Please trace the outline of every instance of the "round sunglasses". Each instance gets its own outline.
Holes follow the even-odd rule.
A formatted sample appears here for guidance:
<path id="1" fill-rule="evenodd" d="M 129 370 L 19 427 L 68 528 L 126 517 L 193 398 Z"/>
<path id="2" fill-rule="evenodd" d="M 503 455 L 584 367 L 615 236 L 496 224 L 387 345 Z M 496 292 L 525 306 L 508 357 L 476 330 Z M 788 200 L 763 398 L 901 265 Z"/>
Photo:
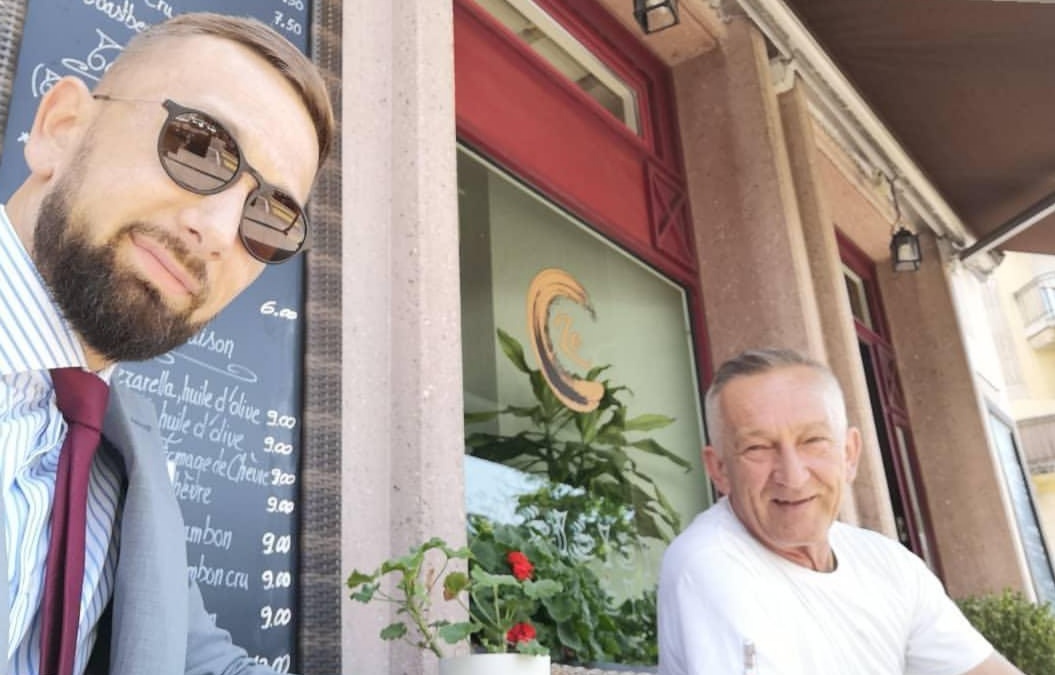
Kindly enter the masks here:
<path id="1" fill-rule="evenodd" d="M 308 232 L 308 219 L 303 209 L 292 196 L 264 179 L 246 160 L 232 134 L 219 122 L 204 112 L 181 105 L 171 100 L 161 102 L 94 94 L 93 98 L 100 101 L 161 104 L 168 113 L 159 133 L 157 147 L 159 161 L 169 177 L 179 186 L 195 194 L 210 195 L 218 193 L 233 185 L 245 171 L 255 180 L 257 186 L 246 198 L 239 227 L 240 239 L 248 252 L 259 261 L 269 264 L 286 262 L 304 248 Z"/>

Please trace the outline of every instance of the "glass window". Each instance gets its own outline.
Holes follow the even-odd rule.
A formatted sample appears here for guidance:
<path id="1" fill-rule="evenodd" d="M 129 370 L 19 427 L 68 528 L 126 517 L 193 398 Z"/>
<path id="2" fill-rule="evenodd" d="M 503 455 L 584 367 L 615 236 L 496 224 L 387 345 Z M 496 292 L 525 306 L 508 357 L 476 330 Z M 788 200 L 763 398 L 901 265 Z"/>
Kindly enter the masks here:
<path id="1" fill-rule="evenodd" d="M 640 133 L 635 92 L 558 23 L 530 0 L 477 0 L 478 4 L 506 27 L 516 34 L 539 55 L 634 132 Z"/>
<path id="2" fill-rule="evenodd" d="M 1046 602 L 1055 602 L 1055 579 L 1046 543 L 1039 525 L 1032 493 L 1029 488 L 1028 479 L 1019 455 L 1013 428 L 990 410 L 988 417 L 990 437 L 1002 469 L 1006 485 L 1036 592 L 1040 600 Z"/>
<path id="3" fill-rule="evenodd" d="M 870 330 L 875 331 L 869 307 L 867 291 L 864 280 L 844 263 L 843 268 L 844 280 L 851 307 L 852 314 L 858 321 Z"/>
<path id="4" fill-rule="evenodd" d="M 468 513 L 498 522 L 515 524 L 556 543 L 562 553 L 596 573 L 606 593 L 621 603 L 655 591 L 660 558 L 668 539 L 711 502 L 699 457 L 703 441 L 701 408 L 686 295 L 682 288 L 472 152 L 462 148 L 458 160 L 461 243 L 462 327 L 467 446 L 466 485 Z"/>

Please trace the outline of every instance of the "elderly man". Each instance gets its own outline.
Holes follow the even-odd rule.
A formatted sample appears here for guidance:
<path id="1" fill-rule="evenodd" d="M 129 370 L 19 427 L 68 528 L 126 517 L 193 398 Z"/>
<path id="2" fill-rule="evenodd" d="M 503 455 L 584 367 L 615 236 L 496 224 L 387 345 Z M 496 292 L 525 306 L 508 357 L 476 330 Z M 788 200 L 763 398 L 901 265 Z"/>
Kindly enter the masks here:
<path id="1" fill-rule="evenodd" d="M 30 174 L 0 211 L 0 495 L 0 653 L 8 675 L 264 673 L 207 617 L 198 589 L 188 581 L 182 522 L 163 457 L 156 421 L 147 403 L 106 387 L 117 361 L 149 359 L 184 343 L 270 265 L 291 259 L 303 246 L 309 227 L 302 207 L 334 135 L 333 115 L 320 73 L 294 46 L 260 22 L 211 14 L 187 14 L 158 25 L 133 39 L 92 92 L 78 78 L 59 79 L 41 100 L 24 150 Z"/>
<path id="2" fill-rule="evenodd" d="M 716 373 L 705 402 L 710 442 L 702 454 L 708 473 L 724 497 L 700 516 L 674 541 L 664 556 L 659 591 L 660 674 L 667 675 L 894 675 L 1020 675 L 967 621 L 922 561 L 899 544 L 876 533 L 835 522 L 845 488 L 854 477 L 862 443 L 857 428 L 848 428 L 843 393 L 828 368 L 795 352 L 783 350 L 748 351 L 724 363 Z"/>

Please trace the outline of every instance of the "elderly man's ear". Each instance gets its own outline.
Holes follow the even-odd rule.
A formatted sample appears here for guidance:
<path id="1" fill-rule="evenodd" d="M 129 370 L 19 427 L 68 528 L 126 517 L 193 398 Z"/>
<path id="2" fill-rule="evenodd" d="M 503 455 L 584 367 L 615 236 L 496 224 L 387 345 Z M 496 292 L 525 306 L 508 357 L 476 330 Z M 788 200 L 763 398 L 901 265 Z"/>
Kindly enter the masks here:
<path id="1" fill-rule="evenodd" d="M 718 449 L 709 445 L 703 448 L 702 455 L 702 460 L 708 475 L 715 486 L 721 494 L 726 495 L 730 492 L 730 484 L 726 469 L 725 462 Z"/>
<path id="2" fill-rule="evenodd" d="M 58 80 L 44 96 L 37 110 L 29 139 L 25 145 L 25 158 L 31 172 L 37 178 L 50 179 L 63 164 L 69 161 L 79 142 L 90 119 L 90 109 L 93 102 L 91 92 L 81 79 L 69 76 Z"/>
<path id="3" fill-rule="evenodd" d="M 850 426 L 847 431 L 845 451 L 846 471 L 846 483 L 852 483 L 856 476 L 862 446 L 862 440 L 859 428 Z"/>

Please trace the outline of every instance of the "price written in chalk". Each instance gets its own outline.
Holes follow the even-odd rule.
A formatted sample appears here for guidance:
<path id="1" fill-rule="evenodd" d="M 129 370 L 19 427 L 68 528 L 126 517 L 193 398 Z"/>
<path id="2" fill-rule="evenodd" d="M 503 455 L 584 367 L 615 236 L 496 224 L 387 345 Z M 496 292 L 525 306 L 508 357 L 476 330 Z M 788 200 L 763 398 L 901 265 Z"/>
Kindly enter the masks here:
<path id="1" fill-rule="evenodd" d="M 268 513 L 273 513 L 292 514 L 295 510 L 295 503 L 293 500 L 283 499 L 273 496 L 269 496 L 267 499 L 267 505 L 266 509 Z"/>
<path id="2" fill-rule="evenodd" d="M 264 440 L 264 452 L 280 455 L 287 456 L 291 455 L 293 451 L 293 444 L 278 441 L 272 436 L 267 436 Z"/>
<path id="3" fill-rule="evenodd" d="M 272 570 L 268 569 L 263 571 L 261 575 L 261 582 L 264 590 L 270 590 L 278 588 L 289 588 L 292 584 L 292 576 L 291 572 L 282 570 Z"/>
<path id="4" fill-rule="evenodd" d="M 290 34 L 299 36 L 303 34 L 303 25 L 293 17 L 285 14 L 279 11 L 275 11 L 273 24 L 277 28 Z"/>
<path id="5" fill-rule="evenodd" d="M 263 555 L 282 554 L 288 554 L 291 549 L 291 535 L 277 535 L 270 531 L 264 533 L 261 539 L 262 551 Z"/>
<path id="6" fill-rule="evenodd" d="M 267 417 L 266 426 L 273 427 L 278 427 L 288 429 L 293 429 L 297 423 L 297 419 L 295 416 L 282 414 L 275 410 L 267 410 Z"/>
<path id="7" fill-rule="evenodd" d="M 298 319 L 298 312 L 290 308 L 278 308 L 275 300 L 270 300 L 263 303 L 260 308 L 260 314 L 267 316 L 272 316 L 279 319 L 294 320 Z"/>
<path id="8" fill-rule="evenodd" d="M 270 606 L 263 606 L 260 611 L 261 624 L 260 628 L 264 630 L 289 625 L 292 620 L 292 610 L 289 608 L 273 608 Z"/>
<path id="9" fill-rule="evenodd" d="M 269 661 L 267 657 L 259 655 L 254 658 L 254 662 L 260 665 L 263 665 L 270 668 L 277 673 L 288 673 L 291 666 L 291 658 L 290 654 L 283 654 Z"/>

